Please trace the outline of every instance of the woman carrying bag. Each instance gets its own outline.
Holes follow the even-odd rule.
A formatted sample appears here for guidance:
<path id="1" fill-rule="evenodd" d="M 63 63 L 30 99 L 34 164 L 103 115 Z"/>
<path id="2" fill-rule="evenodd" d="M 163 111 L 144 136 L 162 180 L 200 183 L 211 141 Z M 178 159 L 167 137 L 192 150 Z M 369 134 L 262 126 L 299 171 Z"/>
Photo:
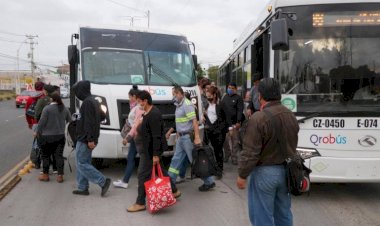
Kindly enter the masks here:
<path id="1" fill-rule="evenodd" d="M 125 169 L 124 178 L 113 182 L 113 185 L 116 187 L 127 189 L 128 187 L 129 180 L 132 174 L 135 167 L 135 160 L 137 153 L 137 148 L 136 143 L 134 139 L 137 135 L 137 131 L 136 129 L 139 124 L 141 124 L 142 116 L 144 112 L 137 104 L 137 95 L 139 91 L 137 86 L 133 86 L 133 88 L 128 92 L 129 98 L 130 108 L 130 112 L 126 121 L 126 124 L 123 129 L 122 133 L 123 141 L 123 145 L 127 145 L 129 142 L 129 148 L 127 158 L 127 165 Z"/>
<path id="2" fill-rule="evenodd" d="M 224 157 L 223 150 L 223 146 L 225 139 L 226 134 L 228 131 L 228 125 L 227 120 L 226 113 L 221 104 L 219 104 L 218 93 L 218 89 L 212 85 L 206 92 L 206 96 L 209 103 L 208 107 L 204 112 L 204 116 L 203 120 L 205 124 L 205 129 L 206 134 L 205 139 L 205 143 L 210 142 L 214 150 L 215 157 L 219 168 L 222 172 L 223 168 L 223 163 Z M 220 175 L 217 179 L 221 179 Z"/>

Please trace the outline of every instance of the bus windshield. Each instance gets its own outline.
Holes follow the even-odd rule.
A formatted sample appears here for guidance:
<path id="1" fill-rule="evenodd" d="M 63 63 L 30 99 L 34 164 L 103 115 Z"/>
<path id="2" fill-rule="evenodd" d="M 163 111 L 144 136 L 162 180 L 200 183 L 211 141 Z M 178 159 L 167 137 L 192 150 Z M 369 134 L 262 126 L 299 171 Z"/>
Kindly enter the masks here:
<path id="1" fill-rule="evenodd" d="M 88 50 L 83 52 L 83 74 L 85 79 L 95 83 L 106 84 L 135 84 L 158 85 L 170 86 L 174 84 L 182 86 L 189 86 L 195 84 L 195 77 L 193 74 L 191 58 L 188 54 L 167 52 L 147 51 L 143 53 L 142 51 L 99 50 Z M 153 65 L 157 70 L 151 70 Z M 158 69 L 162 73 L 156 73 Z"/>
<path id="2" fill-rule="evenodd" d="M 281 83 L 282 93 L 287 94 L 295 94 L 297 98 L 297 112 L 380 112 L 380 11 L 375 9 L 379 8 L 380 4 L 343 4 L 341 5 L 327 5 L 288 7 L 282 11 L 297 12 L 297 21 L 288 20 L 289 27 L 293 33 L 290 39 L 290 50 L 285 52 L 275 51 L 275 72 Z"/>
<path id="3" fill-rule="evenodd" d="M 186 37 L 179 35 L 175 35 L 125 30 L 102 29 L 82 27 L 80 31 L 82 54 L 81 64 L 84 78 L 94 83 L 113 84 L 137 84 L 152 85 L 171 86 L 175 84 L 182 86 L 193 86 L 197 83 L 191 54 Z"/>
<path id="4" fill-rule="evenodd" d="M 189 55 L 182 53 L 162 52 L 150 51 L 146 51 L 145 54 L 146 60 L 145 58 L 146 66 L 148 69 L 148 83 L 151 85 L 172 85 L 189 86 L 195 84 L 195 77 L 193 74 L 191 58 Z"/>

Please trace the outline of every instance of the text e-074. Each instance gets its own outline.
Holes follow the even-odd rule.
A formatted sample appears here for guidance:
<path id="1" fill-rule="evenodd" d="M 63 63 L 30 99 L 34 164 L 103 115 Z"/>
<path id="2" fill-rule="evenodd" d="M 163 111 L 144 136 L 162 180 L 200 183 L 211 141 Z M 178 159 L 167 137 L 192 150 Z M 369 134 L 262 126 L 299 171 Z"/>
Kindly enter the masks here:
<path id="1" fill-rule="evenodd" d="M 378 128 L 378 120 L 376 119 L 358 119 L 357 122 L 357 127 L 360 128 Z"/>

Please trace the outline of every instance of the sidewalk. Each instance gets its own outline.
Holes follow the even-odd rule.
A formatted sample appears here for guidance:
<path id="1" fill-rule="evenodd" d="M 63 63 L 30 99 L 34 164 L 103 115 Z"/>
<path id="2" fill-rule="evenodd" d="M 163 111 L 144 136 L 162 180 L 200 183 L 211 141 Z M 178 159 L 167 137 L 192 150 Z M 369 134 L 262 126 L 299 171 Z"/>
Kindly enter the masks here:
<path id="1" fill-rule="evenodd" d="M 96 185 L 90 183 L 90 196 L 76 196 L 71 193 L 76 187 L 75 176 L 75 166 L 73 166 L 73 173 L 69 173 L 69 167 L 65 161 L 65 180 L 63 184 L 56 183 L 54 174 L 50 176 L 51 182 L 42 182 L 38 181 L 39 170 L 33 170 L 30 174 L 23 176 L 21 181 L 0 203 L 0 221 L 2 226 L 15 225 L 24 225 L 33 226 L 54 225 L 58 226 L 69 225 L 89 225 L 96 226 L 100 225 L 125 226 L 148 226 L 152 225 L 159 226 L 217 226 L 221 225 L 234 226 L 249 225 L 246 200 L 246 190 L 242 191 L 236 188 L 236 166 L 226 165 L 224 178 L 216 182 L 216 188 L 209 192 L 202 193 L 197 190 L 202 183 L 201 179 L 189 180 L 178 185 L 182 195 L 175 205 L 153 215 L 148 212 L 130 213 L 126 212 L 126 208 L 135 202 L 137 194 L 137 183 L 136 174 L 131 178 L 128 189 L 113 188 L 112 184 L 105 198 L 100 197 L 100 188 Z M 101 171 L 113 180 L 121 178 L 124 171 L 124 166 L 117 165 Z M 74 159 L 70 159 L 70 164 L 74 165 Z"/>

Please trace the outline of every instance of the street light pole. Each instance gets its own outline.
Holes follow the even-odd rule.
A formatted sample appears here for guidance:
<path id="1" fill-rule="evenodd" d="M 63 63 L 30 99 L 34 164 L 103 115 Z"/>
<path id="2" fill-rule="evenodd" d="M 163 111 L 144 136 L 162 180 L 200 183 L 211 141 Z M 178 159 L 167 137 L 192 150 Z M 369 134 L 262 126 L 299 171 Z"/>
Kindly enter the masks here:
<path id="1" fill-rule="evenodd" d="M 20 94 L 21 90 L 20 83 L 19 72 L 20 74 L 19 65 L 19 52 L 21 48 L 23 45 L 24 44 L 25 44 L 27 39 L 26 39 L 22 42 L 21 42 L 17 50 L 17 71 L 16 86 L 15 88 L 16 94 Z"/>

